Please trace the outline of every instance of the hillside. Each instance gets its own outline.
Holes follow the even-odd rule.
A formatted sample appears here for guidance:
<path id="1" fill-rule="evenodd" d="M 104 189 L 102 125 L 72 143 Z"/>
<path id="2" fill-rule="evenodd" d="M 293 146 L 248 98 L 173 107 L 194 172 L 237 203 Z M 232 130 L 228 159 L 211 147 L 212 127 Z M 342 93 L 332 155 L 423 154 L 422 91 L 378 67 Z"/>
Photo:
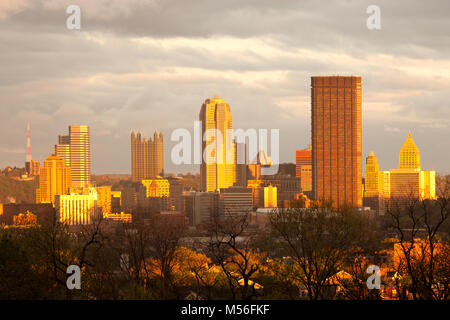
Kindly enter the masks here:
<path id="1" fill-rule="evenodd" d="M 18 181 L 11 177 L 0 175 L 0 203 L 9 203 L 14 202 L 18 203 L 22 202 L 26 202 L 35 203 L 35 194 L 37 186 L 37 180 L 25 181 Z"/>

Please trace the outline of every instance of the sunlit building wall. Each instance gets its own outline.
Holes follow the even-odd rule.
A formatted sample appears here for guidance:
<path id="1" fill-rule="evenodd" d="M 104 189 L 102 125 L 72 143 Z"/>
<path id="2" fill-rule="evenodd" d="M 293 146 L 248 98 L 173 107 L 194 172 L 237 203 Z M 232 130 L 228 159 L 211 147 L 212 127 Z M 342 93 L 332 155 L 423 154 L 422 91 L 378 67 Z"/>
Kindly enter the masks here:
<path id="1" fill-rule="evenodd" d="M 362 188 L 361 127 L 361 77 L 351 76 L 344 77 L 340 76 L 311 77 L 312 140 L 312 173 L 313 195 L 315 200 L 332 201 L 333 206 L 346 204 L 356 207 L 362 207 Z"/>
<path id="2" fill-rule="evenodd" d="M 145 137 L 142 137 L 139 131 L 136 135 L 134 131 L 131 134 L 131 153 L 132 175 L 132 181 L 137 182 L 148 179 L 153 179 L 160 175 L 163 175 L 164 167 L 164 144 L 162 131 L 161 133 L 154 132 L 153 141 L 151 136 L 147 141 Z"/>
<path id="3" fill-rule="evenodd" d="M 53 155 L 47 158 L 43 163 L 43 165 L 40 169 L 39 180 L 39 187 L 36 191 L 36 203 L 50 203 L 55 204 L 55 195 L 60 195 L 65 194 L 68 192 L 71 185 L 71 168 L 66 166 L 63 159 L 57 156 Z"/>
<path id="4" fill-rule="evenodd" d="M 169 197 L 170 195 L 170 184 L 169 180 L 165 179 L 155 179 L 151 180 L 142 180 L 141 182 L 142 184 L 145 188 L 145 196 L 148 197 Z"/>
<path id="5" fill-rule="evenodd" d="M 89 194 L 80 194 L 58 195 L 55 198 L 55 204 L 56 214 L 60 222 L 70 225 L 78 225 L 91 224 L 94 219 L 98 219 L 97 198 L 97 192 L 94 187 L 89 189 Z"/>
<path id="6" fill-rule="evenodd" d="M 370 207 L 378 213 L 378 214 L 383 213 L 384 191 L 384 177 L 383 172 L 380 172 L 378 162 L 375 155 L 372 151 L 369 156 L 366 158 L 365 171 L 364 195 L 363 200 L 364 206 Z"/>
<path id="7" fill-rule="evenodd" d="M 267 187 L 264 187 L 264 208 L 276 208 L 277 206 L 277 188 L 271 185 Z"/>
<path id="8" fill-rule="evenodd" d="M 232 130 L 232 115 L 229 104 L 223 99 L 215 97 L 206 100 L 202 105 L 198 119 L 202 122 L 202 129 L 201 136 L 206 138 L 202 140 L 202 161 L 200 166 L 201 178 L 201 187 L 202 191 L 213 191 L 232 186 L 236 182 L 236 178 L 234 150 L 234 143 L 231 136 L 227 135 L 227 129 Z M 215 136 L 216 131 L 218 136 L 221 135 L 222 140 Z M 207 154 L 204 159 L 203 154 Z"/>
<path id="9" fill-rule="evenodd" d="M 69 125 L 70 149 L 70 164 L 72 176 L 72 187 L 87 187 L 90 183 L 91 155 L 90 157 L 90 130 L 89 126 L 85 125 Z"/>

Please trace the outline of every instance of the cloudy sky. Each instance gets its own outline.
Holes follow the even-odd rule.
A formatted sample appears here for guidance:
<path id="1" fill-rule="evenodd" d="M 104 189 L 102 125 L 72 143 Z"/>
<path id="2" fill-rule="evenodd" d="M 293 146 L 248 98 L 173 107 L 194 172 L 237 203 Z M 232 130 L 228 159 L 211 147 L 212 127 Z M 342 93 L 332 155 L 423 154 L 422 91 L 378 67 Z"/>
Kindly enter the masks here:
<path id="1" fill-rule="evenodd" d="M 23 166 L 26 148 L 26 123 L 31 125 L 33 158 L 41 161 L 50 154 L 59 134 L 67 133 L 69 124 L 88 124 L 91 128 L 92 173 L 130 173 L 130 132 L 139 129 L 146 137 L 159 129 L 165 134 L 165 171 L 180 172 L 199 169 L 175 166 L 170 160 L 170 133 L 177 128 L 192 129 L 204 100 L 215 95 L 224 98 L 231 106 L 234 128 L 280 128 L 280 157 L 282 162 L 295 162 L 295 150 L 306 147 L 310 140 L 310 76 L 315 75 L 361 75 L 363 80 L 363 158 L 373 150 L 378 157 L 381 169 L 387 170 L 398 166 L 398 152 L 410 130 L 421 152 L 422 168 L 450 174 L 450 1 L 355 1 L 192 0 L 70 0 L 0 0 L 0 168 L 10 165 Z M 81 7 L 81 30 L 66 29 L 66 7 L 75 3 Z M 376 3 L 381 9 L 381 30 L 370 30 L 366 27 L 367 7 Z"/>

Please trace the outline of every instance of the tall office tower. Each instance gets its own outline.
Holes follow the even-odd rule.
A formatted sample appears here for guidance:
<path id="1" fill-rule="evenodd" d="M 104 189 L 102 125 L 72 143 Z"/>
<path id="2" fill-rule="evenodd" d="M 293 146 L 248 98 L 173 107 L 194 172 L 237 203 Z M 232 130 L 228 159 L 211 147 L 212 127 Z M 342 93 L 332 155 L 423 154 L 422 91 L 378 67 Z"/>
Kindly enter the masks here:
<path id="1" fill-rule="evenodd" d="M 365 172 L 364 197 L 363 198 L 364 206 L 370 207 L 378 213 L 378 214 L 383 213 L 384 183 L 384 173 L 381 171 L 380 173 L 378 161 L 375 155 L 372 151 L 366 159 Z"/>
<path id="2" fill-rule="evenodd" d="M 65 162 L 66 166 L 70 166 L 70 135 L 59 135 L 58 138 L 58 142 L 59 143 L 54 146 L 54 151 L 55 155 L 61 157 Z"/>
<path id="3" fill-rule="evenodd" d="M 54 147 L 54 151 L 55 155 L 63 159 L 65 163 L 65 165 L 70 167 L 70 144 L 56 144 Z"/>
<path id="4" fill-rule="evenodd" d="M 232 115 L 229 104 L 226 103 L 224 99 L 220 99 L 215 96 L 214 98 L 206 99 L 201 108 L 199 118 L 202 123 L 202 137 L 205 137 L 202 141 L 202 161 L 200 166 L 201 180 L 201 187 L 202 191 L 214 191 L 223 188 L 232 187 L 236 179 L 234 149 L 234 143 L 230 134 L 232 127 Z"/>
<path id="5" fill-rule="evenodd" d="M 334 208 L 345 203 L 353 207 L 362 207 L 362 170 L 361 147 L 361 77 L 351 76 L 318 76 L 311 78 L 312 135 L 312 160 L 313 172 L 312 179 L 314 200 L 321 200 L 332 201 Z"/>
<path id="6" fill-rule="evenodd" d="M 301 150 L 296 150 L 296 177 L 300 178 L 301 184 L 301 191 L 304 193 L 311 193 L 312 189 L 312 147 L 310 144 L 307 149 Z"/>
<path id="7" fill-rule="evenodd" d="M 52 155 L 47 158 L 40 169 L 39 187 L 36 191 L 36 203 L 55 203 L 55 195 L 62 195 L 68 193 L 69 189 L 71 185 L 71 171 L 70 167 L 65 166 L 64 161 L 59 156 Z"/>
<path id="8" fill-rule="evenodd" d="M 72 187 L 78 188 L 87 187 L 90 183 L 90 169 L 91 165 L 90 150 L 90 131 L 89 126 L 83 125 L 69 125 L 70 147 L 70 164 L 72 175 Z"/>
<path id="9" fill-rule="evenodd" d="M 153 140 L 150 137 L 147 141 L 145 137 L 141 137 L 141 133 L 139 131 L 136 135 L 134 131 L 131 134 L 131 153 L 132 175 L 132 181 L 137 182 L 149 179 L 153 179 L 160 175 L 163 175 L 164 165 L 164 157 L 163 136 L 162 132 L 158 135 L 155 130 Z"/>

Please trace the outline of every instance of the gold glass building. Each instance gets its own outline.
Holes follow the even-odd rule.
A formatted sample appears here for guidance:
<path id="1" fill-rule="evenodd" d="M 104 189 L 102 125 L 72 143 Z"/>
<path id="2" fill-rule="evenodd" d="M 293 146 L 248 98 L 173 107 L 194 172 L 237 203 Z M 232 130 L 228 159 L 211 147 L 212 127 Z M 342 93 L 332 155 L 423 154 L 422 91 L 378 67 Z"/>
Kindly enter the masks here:
<path id="1" fill-rule="evenodd" d="M 70 147 L 70 164 L 72 175 L 72 187 L 87 187 L 90 183 L 90 170 L 91 166 L 90 147 L 90 130 L 89 126 L 83 125 L 69 125 Z"/>
<path id="2" fill-rule="evenodd" d="M 144 180 L 140 181 L 145 188 L 145 196 L 148 197 L 169 197 L 170 195 L 170 185 L 169 180 L 165 179 L 156 179 L 152 180 Z"/>
<path id="3" fill-rule="evenodd" d="M 275 187 L 271 185 L 264 187 L 264 208 L 277 208 L 277 187 Z"/>
<path id="4" fill-rule="evenodd" d="M 333 206 L 347 204 L 353 207 L 362 207 L 362 195 L 361 114 L 361 77 L 353 76 L 318 76 L 311 78 L 312 140 L 312 185 L 314 200 L 332 201 Z"/>
<path id="5" fill-rule="evenodd" d="M 164 165 L 164 159 L 163 134 L 160 132 L 159 136 L 155 130 L 153 140 L 150 137 L 147 141 L 145 137 L 141 137 L 141 133 L 138 131 L 136 135 L 134 131 L 131 134 L 131 154 L 132 176 L 132 181 L 137 182 L 148 179 L 154 179 L 159 175 L 163 175 Z"/>
<path id="6" fill-rule="evenodd" d="M 384 173 L 379 171 L 379 165 L 376 157 L 373 150 L 366 159 L 365 171 L 364 196 L 363 200 L 364 206 L 370 207 L 374 210 L 379 214 L 383 214 L 384 177 Z"/>
<path id="7" fill-rule="evenodd" d="M 420 163 L 420 152 L 409 132 L 408 136 L 399 153 L 399 164 L 398 169 L 390 169 L 390 199 L 394 201 L 410 198 L 431 199 L 435 199 L 435 171 L 422 171 Z"/>
<path id="8" fill-rule="evenodd" d="M 234 153 L 235 147 L 230 134 L 232 127 L 232 115 L 230 107 L 224 100 L 214 96 L 214 98 L 206 99 L 201 108 L 199 118 L 202 124 L 202 131 L 201 136 L 205 139 L 202 139 L 202 161 L 200 166 L 201 180 L 201 187 L 202 191 L 213 191 L 230 187 L 236 182 L 235 159 Z M 217 138 L 221 135 L 222 139 Z"/>
<path id="9" fill-rule="evenodd" d="M 399 164 L 397 169 L 392 169 L 388 171 L 379 171 L 379 167 L 375 156 L 372 151 L 366 160 L 364 198 L 364 204 L 381 213 L 382 213 L 387 203 L 395 206 L 403 203 L 409 199 L 436 199 L 435 186 L 435 171 L 422 171 L 420 163 L 420 152 L 409 132 L 408 136 L 399 153 Z"/>
<path id="10" fill-rule="evenodd" d="M 36 203 L 50 203 L 55 204 L 55 196 L 68 193 L 69 189 L 71 186 L 71 168 L 66 166 L 65 165 L 64 160 L 57 156 L 53 155 L 44 160 L 42 168 L 40 167 L 39 187 L 36 191 Z"/>
<path id="11" fill-rule="evenodd" d="M 73 193 L 71 194 L 57 195 L 55 198 L 55 206 L 56 214 L 60 222 L 70 225 L 81 225 L 93 223 L 93 219 L 98 219 L 97 192 L 94 188 L 89 188 L 87 194 L 77 194 Z"/>

